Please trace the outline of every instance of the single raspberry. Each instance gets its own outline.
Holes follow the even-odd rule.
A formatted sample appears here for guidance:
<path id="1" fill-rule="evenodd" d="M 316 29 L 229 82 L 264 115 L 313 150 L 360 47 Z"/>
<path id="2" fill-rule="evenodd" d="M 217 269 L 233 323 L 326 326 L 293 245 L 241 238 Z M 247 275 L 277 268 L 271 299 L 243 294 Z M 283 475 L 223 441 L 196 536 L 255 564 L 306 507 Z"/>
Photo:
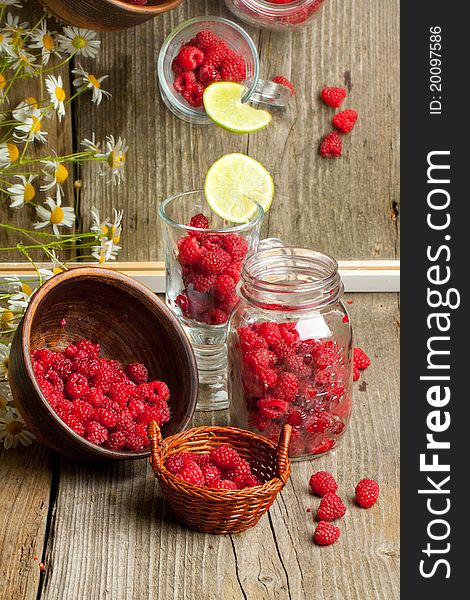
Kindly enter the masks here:
<path id="1" fill-rule="evenodd" d="M 212 488 L 217 489 L 233 491 L 237 489 L 237 486 L 235 482 L 228 480 L 216 480 L 211 486 Z"/>
<path id="2" fill-rule="evenodd" d="M 340 137 L 336 132 L 332 132 L 324 137 L 321 142 L 319 150 L 320 155 L 325 158 L 336 158 L 341 156 L 342 150 L 342 141 Z"/>
<path id="3" fill-rule="evenodd" d="M 298 324 L 294 323 L 282 323 L 278 324 L 279 330 L 282 340 L 288 344 L 292 344 L 298 341 L 300 336 L 296 328 Z"/>
<path id="4" fill-rule="evenodd" d="M 72 371 L 83 375 L 88 378 L 94 376 L 98 372 L 100 368 L 99 363 L 96 359 L 90 358 L 80 358 L 72 361 Z"/>
<path id="5" fill-rule="evenodd" d="M 352 110 L 344 110 L 334 116 L 332 120 L 332 123 L 335 128 L 342 133 L 348 133 L 352 131 L 357 120 L 358 115 L 356 111 Z"/>
<path id="6" fill-rule="evenodd" d="M 217 247 L 212 250 L 206 252 L 200 259 L 200 268 L 203 273 L 208 274 L 222 274 L 225 269 L 231 262 L 231 256 L 220 247 Z"/>
<path id="7" fill-rule="evenodd" d="M 262 415 L 257 411 L 252 413 L 251 413 L 249 417 L 249 424 L 253 427 L 259 431 L 264 431 L 267 427 L 269 422 L 267 418 Z"/>
<path id="8" fill-rule="evenodd" d="M 322 497 L 328 494 L 335 494 L 337 490 L 338 486 L 333 476 L 329 472 L 323 471 L 318 471 L 311 476 L 309 482 L 310 489 L 312 493 L 318 496 Z"/>
<path id="9" fill-rule="evenodd" d="M 218 276 L 215 282 L 214 287 L 214 294 L 216 298 L 220 301 L 226 300 L 230 298 L 234 295 L 236 287 L 233 278 L 226 274 L 223 274 Z"/>
<path id="10" fill-rule="evenodd" d="M 48 370 L 44 375 L 45 379 L 51 383 L 56 391 L 62 393 L 64 389 L 64 382 L 58 373 L 54 370 Z"/>
<path id="11" fill-rule="evenodd" d="M 205 51 L 219 46 L 222 42 L 215 33 L 209 30 L 200 30 L 196 35 L 191 41 L 192 44 L 196 46 Z"/>
<path id="12" fill-rule="evenodd" d="M 114 369 L 110 366 L 105 364 L 101 364 L 98 373 L 91 378 L 90 385 L 92 387 L 100 388 L 104 393 L 108 392 L 112 383 L 114 382 L 115 378 L 115 373 Z"/>
<path id="13" fill-rule="evenodd" d="M 177 57 L 175 57 L 172 62 L 171 68 L 174 73 L 177 74 L 183 71 L 182 67 L 179 65 Z"/>
<path id="14" fill-rule="evenodd" d="M 168 406 L 165 402 L 161 402 L 154 405 L 148 405 L 146 409 L 142 413 L 138 414 L 137 419 L 141 423 L 149 424 L 147 423 L 154 419 L 160 427 L 170 420 L 171 415 L 170 410 Z"/>
<path id="15" fill-rule="evenodd" d="M 125 446 L 126 442 L 126 437 L 123 432 L 117 431 L 110 434 L 106 444 L 109 449 L 116 451 L 122 450 Z"/>
<path id="16" fill-rule="evenodd" d="M 244 357 L 244 361 L 245 365 L 251 369 L 255 374 L 259 375 L 267 369 L 275 366 L 277 361 L 276 355 L 272 352 L 266 349 L 260 348 L 262 349 L 257 350 L 247 353 Z"/>
<path id="17" fill-rule="evenodd" d="M 206 322 L 212 325 L 221 325 L 227 322 L 228 316 L 226 312 L 222 310 L 217 308 L 212 308 L 207 314 L 205 323 Z"/>
<path id="18" fill-rule="evenodd" d="M 212 462 L 210 457 L 210 453 L 191 453 L 192 459 L 202 468 L 203 466 L 210 465 L 214 466 Z"/>
<path id="19" fill-rule="evenodd" d="M 194 215 L 191 219 L 189 224 L 191 228 L 192 227 L 200 229 L 208 229 L 209 225 L 209 222 L 206 216 L 201 213 L 198 214 Z"/>
<path id="20" fill-rule="evenodd" d="M 353 368 L 353 381 L 358 381 L 360 378 L 360 372 L 356 365 L 354 365 Z"/>
<path id="21" fill-rule="evenodd" d="M 74 414 L 68 414 L 64 420 L 67 425 L 73 430 L 81 436 L 85 436 L 85 427 L 81 419 L 77 418 Z"/>
<path id="22" fill-rule="evenodd" d="M 295 374 L 288 372 L 282 372 L 277 379 L 276 388 L 276 396 L 287 401 L 288 402 L 292 402 L 295 398 L 297 394 L 299 383 L 297 376 Z"/>
<path id="23" fill-rule="evenodd" d="M 290 90 L 291 94 L 291 95 L 295 95 L 295 89 L 291 82 L 285 77 L 280 75 L 273 78 L 272 81 L 275 83 L 282 85 L 286 87 Z"/>
<path id="24" fill-rule="evenodd" d="M 106 428 L 102 425 L 96 421 L 89 421 L 86 425 L 86 436 L 89 441 L 97 445 L 100 445 L 104 443 L 108 440 L 108 432 Z"/>
<path id="25" fill-rule="evenodd" d="M 250 327 L 240 327 L 237 331 L 241 349 L 243 353 L 247 353 L 252 350 L 263 349 L 267 349 L 267 342 Z"/>
<path id="26" fill-rule="evenodd" d="M 117 431 L 121 431 L 123 433 L 127 436 L 135 433 L 135 424 L 131 415 L 128 410 L 122 410 L 120 414 L 117 414 L 117 420 L 115 428 Z"/>
<path id="27" fill-rule="evenodd" d="M 173 85 L 176 91 L 182 94 L 187 91 L 190 87 L 196 83 L 196 77 L 193 71 L 182 71 L 176 75 Z"/>
<path id="28" fill-rule="evenodd" d="M 59 353 L 47 349 L 34 350 L 32 357 L 34 360 L 41 363 L 45 370 L 47 370 L 53 367 L 57 361 Z"/>
<path id="29" fill-rule="evenodd" d="M 234 52 L 230 52 L 227 57 L 223 60 L 220 71 L 222 80 L 228 81 L 241 82 L 246 79 L 246 66 L 244 61 L 242 57 Z"/>
<path id="30" fill-rule="evenodd" d="M 165 462 L 165 467 L 170 473 L 175 474 L 179 473 L 183 468 L 187 462 L 192 460 L 192 454 L 185 452 L 178 452 L 171 455 Z"/>
<path id="31" fill-rule="evenodd" d="M 357 485 L 355 489 L 355 498 L 358 505 L 363 508 L 369 508 L 375 504 L 378 498 L 379 494 L 379 486 L 374 480 L 368 479 L 362 479 Z"/>
<path id="32" fill-rule="evenodd" d="M 75 358 L 78 353 L 78 349 L 75 344 L 71 344 L 64 350 L 64 354 L 67 358 L 71 359 Z"/>
<path id="33" fill-rule="evenodd" d="M 324 495 L 320 502 L 320 506 L 318 508 L 317 516 L 319 521 L 333 521 L 342 517 L 346 514 L 346 508 L 343 503 L 340 497 L 333 493 L 329 493 Z"/>
<path id="34" fill-rule="evenodd" d="M 125 448 L 131 451 L 137 451 L 142 450 L 147 445 L 141 435 L 134 433 L 128 435 L 126 439 L 126 443 Z"/>
<path id="35" fill-rule="evenodd" d="M 122 406 L 126 405 L 130 397 L 137 395 L 137 391 L 140 387 L 130 383 L 113 382 L 115 383 L 110 384 L 108 392 L 109 397 L 114 401 L 118 403 Z"/>
<path id="36" fill-rule="evenodd" d="M 178 473 L 178 477 L 186 482 L 200 487 L 204 486 L 204 476 L 202 470 L 195 462 L 191 462 L 187 461 L 184 465 L 180 472 Z"/>
<path id="37" fill-rule="evenodd" d="M 75 344 L 79 352 L 83 352 L 90 358 L 97 359 L 99 354 L 100 348 L 100 344 L 93 344 L 90 340 L 84 339 L 80 339 Z"/>
<path id="38" fill-rule="evenodd" d="M 246 239 L 239 235 L 235 234 L 227 234 L 222 237 L 222 244 L 224 249 L 230 256 L 234 261 L 240 261 L 244 259 L 248 251 L 248 243 Z"/>
<path id="39" fill-rule="evenodd" d="M 287 411 L 288 407 L 288 403 L 284 400 L 271 397 L 263 398 L 258 400 L 257 405 L 259 410 L 262 415 L 269 419 L 277 419 L 284 415 Z"/>
<path id="40" fill-rule="evenodd" d="M 205 87 L 216 81 L 220 81 L 221 77 L 220 73 L 216 67 L 210 64 L 203 64 L 199 69 L 197 73 L 197 79 L 200 84 Z"/>
<path id="41" fill-rule="evenodd" d="M 280 332 L 277 323 L 271 322 L 264 322 L 259 325 L 257 330 L 259 334 L 263 336 L 267 343 L 270 345 L 281 340 Z"/>
<path id="42" fill-rule="evenodd" d="M 196 108 L 203 106 L 203 98 L 204 88 L 201 84 L 195 83 L 188 87 L 184 92 L 183 96 L 190 105 Z"/>
<path id="43" fill-rule="evenodd" d="M 148 446 L 150 443 L 150 441 L 147 435 L 147 425 L 142 423 L 140 424 L 136 424 L 135 431 L 136 435 L 139 435 L 142 439 L 142 440 L 144 447 Z"/>
<path id="44" fill-rule="evenodd" d="M 325 87 L 321 92 L 321 97 L 324 102 L 328 105 L 337 108 L 340 106 L 346 96 L 346 90 L 343 88 Z"/>
<path id="45" fill-rule="evenodd" d="M 94 415 L 95 419 L 104 426 L 109 429 L 115 426 L 117 422 L 117 417 L 110 409 L 105 407 L 102 407 L 95 410 Z"/>
<path id="46" fill-rule="evenodd" d="M 216 275 L 196 274 L 191 277 L 191 280 L 194 290 L 199 293 L 207 293 L 211 290 L 215 283 L 216 279 Z"/>
<path id="47" fill-rule="evenodd" d="M 35 372 L 36 379 L 45 373 L 45 369 L 41 362 L 35 361 L 33 361 L 32 363 L 34 374 Z"/>
<path id="48" fill-rule="evenodd" d="M 150 402 L 167 402 L 170 397 L 170 392 L 167 384 L 161 381 L 153 381 L 148 384 L 149 393 L 148 400 Z"/>
<path id="49" fill-rule="evenodd" d="M 60 413 L 64 415 L 69 415 L 72 411 L 73 407 L 73 403 L 65 398 L 60 398 L 62 399 L 57 400 L 56 409 L 55 407 L 56 412 Z"/>
<path id="50" fill-rule="evenodd" d="M 340 529 L 328 522 L 321 521 L 316 527 L 314 532 L 313 537 L 314 542 L 318 545 L 325 546 L 330 545 L 337 541 L 340 536 Z"/>
<path id="51" fill-rule="evenodd" d="M 305 412 L 299 408 L 294 408 L 289 410 L 287 418 L 287 423 L 295 427 L 300 427 L 304 423 L 306 416 Z"/>
<path id="52" fill-rule="evenodd" d="M 141 384 L 147 382 L 148 378 L 148 370 L 143 364 L 139 363 L 131 363 L 126 367 L 125 372 L 126 376 L 133 382 L 136 384 Z"/>
<path id="53" fill-rule="evenodd" d="M 179 66 L 188 71 L 193 71 L 198 66 L 202 65 L 204 61 L 205 56 L 201 49 L 195 46 L 187 45 L 182 47 L 178 55 L 177 54 L 177 59 Z"/>
<path id="54" fill-rule="evenodd" d="M 73 402 L 72 413 L 74 415 L 83 422 L 87 421 L 93 418 L 95 413 L 95 409 L 89 404 L 83 400 L 76 400 Z"/>
<path id="55" fill-rule="evenodd" d="M 233 481 L 236 485 L 237 489 L 244 489 L 249 487 L 253 487 L 262 484 L 256 477 L 256 476 L 251 473 L 247 474 L 236 474 L 233 479 Z"/>
<path id="56" fill-rule="evenodd" d="M 310 452 L 315 455 L 320 454 L 326 452 L 334 447 L 336 442 L 332 439 L 329 439 L 317 445 L 312 445 L 309 449 Z"/>
<path id="57" fill-rule="evenodd" d="M 134 418 L 138 415 L 146 410 L 146 406 L 144 402 L 143 402 L 137 398 L 132 398 L 128 403 L 128 409 L 132 417 Z"/>
<path id="58" fill-rule="evenodd" d="M 325 411 L 314 414 L 313 418 L 306 428 L 309 433 L 324 433 L 331 428 L 333 424 L 333 420 L 331 415 Z"/>
<path id="59" fill-rule="evenodd" d="M 239 283 L 242 267 L 242 262 L 240 261 L 234 261 L 233 263 L 229 264 L 227 268 L 223 271 L 223 273 L 229 275 L 234 279 L 235 283 Z"/>
<path id="60" fill-rule="evenodd" d="M 82 399 L 91 405 L 96 408 L 101 406 L 105 404 L 106 400 L 105 396 L 102 389 L 92 387 L 83 395 Z"/>
<path id="61" fill-rule="evenodd" d="M 201 246 L 199 242 L 195 236 L 187 236 L 180 239 L 178 243 L 179 254 L 178 259 L 181 265 L 186 266 L 193 265 L 200 260 L 205 251 Z"/>
<path id="62" fill-rule="evenodd" d="M 88 381 L 86 377 L 78 373 L 72 373 L 68 379 L 65 386 L 65 390 L 68 397 L 72 399 L 76 399 L 81 397 L 88 391 L 89 387 Z"/>
<path id="63" fill-rule="evenodd" d="M 227 445 L 222 445 L 210 451 L 210 457 L 212 462 L 217 466 L 224 469 L 229 469 L 236 468 L 240 461 L 240 457 L 237 451 L 233 448 Z"/>
<path id="64" fill-rule="evenodd" d="M 187 294 L 183 293 L 178 295 L 175 301 L 176 305 L 180 308 L 183 314 L 183 315 L 188 316 L 190 309 L 190 302 L 188 297 Z"/>
<path id="65" fill-rule="evenodd" d="M 362 349 L 358 347 L 354 348 L 354 364 L 358 369 L 362 370 L 367 368 L 371 363 L 370 359 Z"/>
<path id="66" fill-rule="evenodd" d="M 223 62 L 227 57 L 229 53 L 228 47 L 224 43 L 224 45 L 212 48 L 207 51 L 205 55 L 205 61 L 204 66 L 212 68 L 219 69 Z M 218 70 L 219 76 L 220 80 L 220 74 Z"/>
<path id="67" fill-rule="evenodd" d="M 200 466 L 204 477 L 204 482 L 206 486 L 211 487 L 214 482 L 221 479 L 221 473 L 220 469 L 216 466 L 212 464 L 208 464 Z"/>

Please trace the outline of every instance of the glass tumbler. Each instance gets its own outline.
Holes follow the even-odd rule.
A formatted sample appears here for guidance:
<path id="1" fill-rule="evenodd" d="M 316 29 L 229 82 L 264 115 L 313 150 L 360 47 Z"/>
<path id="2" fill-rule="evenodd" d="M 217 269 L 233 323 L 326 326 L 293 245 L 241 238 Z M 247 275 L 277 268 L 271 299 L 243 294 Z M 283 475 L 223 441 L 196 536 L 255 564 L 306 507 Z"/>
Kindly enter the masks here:
<path id="1" fill-rule="evenodd" d="M 255 26 L 280 31 L 298 29 L 305 26 L 318 16 L 320 10 L 325 0 L 300 0 L 284 1 L 280 2 L 275 0 L 225 0 L 225 3 L 229 10 L 233 13 L 241 20 Z"/>
<path id="2" fill-rule="evenodd" d="M 228 337 L 228 384 L 231 424 L 254 431 L 277 441 L 283 424 L 288 423 L 293 427 L 289 454 L 295 458 L 318 456 L 333 449 L 346 430 L 350 420 L 352 401 L 352 328 L 346 309 L 342 301 L 343 289 L 336 261 L 327 255 L 312 250 L 278 246 L 259 251 L 247 259 L 244 264 L 238 289 L 240 302 L 231 319 Z"/>
<path id="3" fill-rule="evenodd" d="M 174 195 L 161 202 L 158 211 L 162 221 L 166 272 L 166 302 L 181 322 L 192 344 L 198 365 L 200 392 L 197 410 L 215 410 L 229 407 L 226 382 L 227 364 L 227 352 L 226 339 L 229 318 L 239 302 L 236 287 L 239 281 L 244 260 L 257 249 L 260 227 L 264 212 L 260 205 L 253 203 L 253 214 L 249 222 L 241 224 L 231 223 L 216 215 L 207 204 L 203 189 Z"/>
<path id="4" fill-rule="evenodd" d="M 252 39 L 244 29 L 237 24 L 227 19 L 214 16 L 205 16 L 191 19 L 182 23 L 173 30 L 163 43 L 158 57 L 157 70 L 160 92 L 163 100 L 169 110 L 179 118 L 190 123 L 203 125 L 214 123 L 206 114 L 203 106 L 197 108 L 190 105 L 180 93 L 176 91 L 173 84 L 175 76 L 172 66 L 175 59 L 183 45 L 189 42 L 202 30 L 209 30 L 225 41 L 228 46 L 241 55 L 245 62 L 247 77 L 243 83 L 247 89 L 243 101 L 266 105 L 274 109 L 283 109 L 287 106 L 290 96 L 290 91 L 284 86 L 268 81 L 260 80 L 259 75 L 259 59 L 256 47 Z"/>

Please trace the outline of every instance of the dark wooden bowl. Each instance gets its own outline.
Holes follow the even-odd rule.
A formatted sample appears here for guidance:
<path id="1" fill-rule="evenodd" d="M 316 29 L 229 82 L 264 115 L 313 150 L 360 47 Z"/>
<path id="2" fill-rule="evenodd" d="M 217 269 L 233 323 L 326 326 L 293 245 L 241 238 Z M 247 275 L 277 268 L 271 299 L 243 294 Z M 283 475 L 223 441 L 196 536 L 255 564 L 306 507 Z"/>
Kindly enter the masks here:
<path id="1" fill-rule="evenodd" d="M 57 451 L 77 459 L 118 459 L 141 458 L 149 456 L 150 448 L 139 452 L 114 451 L 94 445 L 77 434 L 61 420 L 47 402 L 36 381 L 32 367 L 31 352 L 46 347 L 61 351 L 71 342 L 84 337 L 101 345 L 100 356 L 119 360 L 124 365 L 134 362 L 142 362 L 147 366 L 151 378 L 164 380 L 169 386 L 171 419 L 163 428 L 164 435 L 172 435 L 188 427 L 195 408 L 198 390 L 198 379 L 196 363 L 190 343 L 176 317 L 154 293 L 143 285 L 122 274 L 99 268 L 76 268 L 57 275 L 40 287 L 31 300 L 12 342 L 9 379 L 15 403 L 27 424 L 39 439 Z M 67 322 L 64 326 L 59 325 L 62 318 Z"/>
<path id="2" fill-rule="evenodd" d="M 178 6 L 183 0 L 149 0 L 149 4 L 145 6 L 132 5 L 121 0 L 39 0 L 43 5 L 57 18 L 69 24 L 88 29 L 104 31 L 112 31 L 126 29 L 142 23 Z"/>

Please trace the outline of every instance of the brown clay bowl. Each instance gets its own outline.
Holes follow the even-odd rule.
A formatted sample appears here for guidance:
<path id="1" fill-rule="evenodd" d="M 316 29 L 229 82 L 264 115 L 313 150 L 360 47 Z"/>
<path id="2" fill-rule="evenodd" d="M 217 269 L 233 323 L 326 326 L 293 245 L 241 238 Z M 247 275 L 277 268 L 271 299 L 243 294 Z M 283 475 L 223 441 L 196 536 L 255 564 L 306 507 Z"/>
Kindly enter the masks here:
<path id="1" fill-rule="evenodd" d="M 77 268 L 58 274 L 41 286 L 32 298 L 12 341 L 9 380 L 16 405 L 27 424 L 39 439 L 57 451 L 74 458 L 86 460 L 143 458 L 149 456 L 150 448 L 137 452 L 111 450 L 92 444 L 69 428 L 57 415 L 47 402 L 35 378 L 32 366 L 31 354 L 34 350 L 47 347 L 56 350 L 62 350 L 71 342 L 84 337 L 101 345 L 100 356 L 119 360 L 124 365 L 134 362 L 143 362 L 148 368 L 150 378 L 163 380 L 169 385 L 171 418 L 162 428 L 164 435 L 172 435 L 185 429 L 191 420 L 196 404 L 198 389 L 197 367 L 191 345 L 177 319 L 152 291 L 125 275 L 100 268 Z M 60 326 L 62 318 L 67 322 Z"/>
<path id="2" fill-rule="evenodd" d="M 126 29 L 142 23 L 178 6 L 183 0 L 149 0 L 148 5 L 142 6 L 130 4 L 122 0 L 39 0 L 43 5 L 57 18 L 69 24 L 88 29 L 103 31 L 112 31 Z"/>

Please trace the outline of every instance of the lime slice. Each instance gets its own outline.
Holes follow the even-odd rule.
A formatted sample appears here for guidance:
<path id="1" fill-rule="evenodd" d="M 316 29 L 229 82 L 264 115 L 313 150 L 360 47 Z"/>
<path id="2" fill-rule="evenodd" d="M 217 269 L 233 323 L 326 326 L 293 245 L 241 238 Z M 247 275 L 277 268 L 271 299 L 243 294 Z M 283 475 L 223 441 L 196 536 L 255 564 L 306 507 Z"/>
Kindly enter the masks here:
<path id="1" fill-rule="evenodd" d="M 264 110 L 254 108 L 246 103 L 242 103 L 242 99 L 247 89 L 241 84 L 233 82 L 215 82 L 206 88 L 203 95 L 203 101 L 206 112 L 211 119 L 219 126 L 233 133 L 251 133 L 259 130 L 267 126 L 271 120 L 271 114 Z"/>
<path id="2" fill-rule="evenodd" d="M 249 221 L 257 210 L 255 202 L 262 206 L 265 211 L 269 210 L 274 194 L 274 185 L 272 177 L 262 164 L 252 158 L 240 153 L 234 153 L 222 156 L 210 168 L 206 176 L 204 189 L 208 204 L 215 213 L 224 219 L 237 223 L 243 223 Z"/>

